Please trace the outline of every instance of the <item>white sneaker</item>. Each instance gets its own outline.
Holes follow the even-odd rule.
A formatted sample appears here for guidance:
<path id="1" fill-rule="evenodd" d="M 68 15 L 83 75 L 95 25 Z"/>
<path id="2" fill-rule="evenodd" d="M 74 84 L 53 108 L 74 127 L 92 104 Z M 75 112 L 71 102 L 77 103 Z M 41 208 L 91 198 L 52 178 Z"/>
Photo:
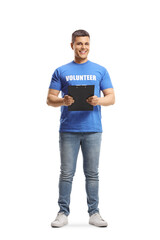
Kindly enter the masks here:
<path id="1" fill-rule="evenodd" d="M 56 218 L 51 224 L 52 227 L 61 227 L 67 224 L 68 224 L 68 218 L 63 212 L 59 212 L 61 213 L 58 213 Z"/>
<path id="2" fill-rule="evenodd" d="M 108 223 L 103 219 L 102 218 L 99 213 L 94 213 L 96 214 L 91 215 L 89 220 L 89 224 L 94 225 L 98 227 L 107 227 L 108 225 Z"/>

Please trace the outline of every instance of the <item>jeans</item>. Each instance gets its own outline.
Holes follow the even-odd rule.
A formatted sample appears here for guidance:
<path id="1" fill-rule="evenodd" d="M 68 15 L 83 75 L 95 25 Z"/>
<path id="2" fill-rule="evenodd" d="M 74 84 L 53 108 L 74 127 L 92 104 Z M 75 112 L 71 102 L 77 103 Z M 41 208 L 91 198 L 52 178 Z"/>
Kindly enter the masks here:
<path id="1" fill-rule="evenodd" d="M 68 216 L 70 212 L 69 206 L 70 204 L 70 197 L 72 186 L 73 177 L 75 173 L 78 153 L 81 146 L 83 158 L 83 169 L 85 177 L 85 185 L 87 197 L 88 211 L 90 216 L 95 213 L 99 211 L 98 207 L 99 199 L 98 193 L 99 185 L 98 166 L 99 168 L 99 158 L 102 132 L 83 133 L 77 132 L 79 133 L 60 132 L 59 139 L 60 152 L 61 160 L 61 171 L 59 181 L 59 196 L 58 203 L 60 208 L 59 212 L 64 212 L 65 215 Z"/>

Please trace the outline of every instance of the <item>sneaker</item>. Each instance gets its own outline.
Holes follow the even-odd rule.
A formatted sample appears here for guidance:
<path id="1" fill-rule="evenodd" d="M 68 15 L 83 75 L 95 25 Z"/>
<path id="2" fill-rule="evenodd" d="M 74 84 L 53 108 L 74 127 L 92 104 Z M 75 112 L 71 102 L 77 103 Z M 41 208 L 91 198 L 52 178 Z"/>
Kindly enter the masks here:
<path id="1" fill-rule="evenodd" d="M 68 224 L 68 218 L 63 212 L 59 212 L 61 213 L 58 213 L 56 219 L 51 223 L 51 227 L 61 227 L 67 224 Z"/>
<path id="2" fill-rule="evenodd" d="M 99 213 L 94 213 L 96 214 L 91 215 L 89 220 L 89 224 L 94 225 L 98 227 L 107 227 L 108 225 L 108 223 L 103 219 L 102 218 Z"/>

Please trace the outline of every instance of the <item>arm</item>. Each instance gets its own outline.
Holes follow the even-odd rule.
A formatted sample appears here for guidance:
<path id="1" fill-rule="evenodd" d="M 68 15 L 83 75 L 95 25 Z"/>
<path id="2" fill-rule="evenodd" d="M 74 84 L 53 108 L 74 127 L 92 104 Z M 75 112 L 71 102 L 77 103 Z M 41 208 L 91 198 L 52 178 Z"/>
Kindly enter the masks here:
<path id="1" fill-rule="evenodd" d="M 113 88 L 107 88 L 109 89 L 105 89 L 102 91 L 104 96 L 105 97 L 101 97 L 93 96 L 87 99 L 87 102 L 92 105 L 94 106 L 98 105 L 105 106 L 113 105 L 115 102 L 115 96 Z"/>
<path id="2" fill-rule="evenodd" d="M 64 96 L 64 98 L 59 98 L 58 96 L 60 92 L 60 91 L 53 89 L 49 89 L 47 99 L 47 104 L 50 106 L 56 107 L 63 106 L 69 106 L 74 102 L 73 98 L 67 95 Z"/>

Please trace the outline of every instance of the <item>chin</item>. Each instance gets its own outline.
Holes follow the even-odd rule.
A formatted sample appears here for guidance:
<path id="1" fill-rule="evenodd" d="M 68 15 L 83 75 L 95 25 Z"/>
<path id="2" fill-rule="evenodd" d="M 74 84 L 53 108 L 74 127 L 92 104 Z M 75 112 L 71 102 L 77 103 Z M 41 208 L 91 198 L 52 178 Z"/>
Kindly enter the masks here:
<path id="1" fill-rule="evenodd" d="M 87 59 L 87 56 L 80 56 L 81 59 Z"/>

